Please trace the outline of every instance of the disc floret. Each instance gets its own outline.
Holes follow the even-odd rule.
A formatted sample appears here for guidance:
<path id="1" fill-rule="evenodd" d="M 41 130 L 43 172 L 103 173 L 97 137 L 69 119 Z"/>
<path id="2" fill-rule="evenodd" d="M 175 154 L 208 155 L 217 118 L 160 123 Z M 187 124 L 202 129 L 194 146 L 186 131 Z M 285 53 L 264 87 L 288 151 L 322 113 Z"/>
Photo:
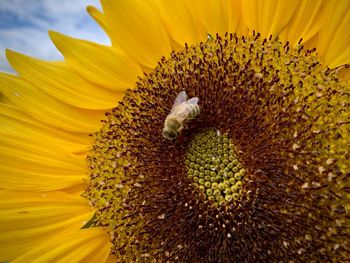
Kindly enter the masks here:
<path id="1" fill-rule="evenodd" d="M 187 176 L 193 181 L 193 185 L 202 191 L 206 199 L 212 201 L 216 206 L 223 205 L 227 202 L 229 203 L 234 202 L 239 199 L 242 188 L 242 181 L 245 175 L 245 171 L 238 159 L 237 154 L 237 149 L 227 133 L 222 133 L 218 130 L 212 128 L 201 131 L 194 135 L 187 148 L 186 153 L 186 158 L 185 162 L 187 171 Z"/>

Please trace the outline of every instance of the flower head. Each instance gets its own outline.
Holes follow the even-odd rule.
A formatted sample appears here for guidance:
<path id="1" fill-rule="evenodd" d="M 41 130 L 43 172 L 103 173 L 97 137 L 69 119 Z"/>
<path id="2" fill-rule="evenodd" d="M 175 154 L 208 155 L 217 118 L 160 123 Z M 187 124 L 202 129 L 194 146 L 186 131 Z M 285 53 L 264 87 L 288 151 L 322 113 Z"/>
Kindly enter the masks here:
<path id="1" fill-rule="evenodd" d="M 194 10 L 184 2 L 159 2 L 109 1 L 102 1 L 104 14 L 90 7 L 90 12 L 112 39 L 112 47 L 101 46 L 53 33 L 52 38 L 65 57 L 65 61 L 58 63 L 40 61 L 8 51 L 8 58 L 21 77 L 2 74 L 0 79 L 5 102 L 1 105 L 5 136 L 1 143 L 6 160 L 1 178 L 3 199 L 0 203 L 4 236 L 1 240 L 8 249 L 0 253 L 2 260 L 77 261 L 81 260 L 127 262 L 251 262 L 280 261 L 344 261 L 349 258 L 349 139 L 349 86 L 347 80 L 349 59 L 343 22 L 350 18 L 350 12 L 342 11 L 343 16 L 334 15 L 332 7 L 345 10 L 330 3 L 309 1 L 287 3 L 269 1 L 258 7 L 254 1 L 207 1 Z M 197 97 L 200 111 L 195 117 L 178 119 L 183 125 L 174 141 L 163 137 L 162 131 L 177 95 L 185 90 L 189 98 Z"/>

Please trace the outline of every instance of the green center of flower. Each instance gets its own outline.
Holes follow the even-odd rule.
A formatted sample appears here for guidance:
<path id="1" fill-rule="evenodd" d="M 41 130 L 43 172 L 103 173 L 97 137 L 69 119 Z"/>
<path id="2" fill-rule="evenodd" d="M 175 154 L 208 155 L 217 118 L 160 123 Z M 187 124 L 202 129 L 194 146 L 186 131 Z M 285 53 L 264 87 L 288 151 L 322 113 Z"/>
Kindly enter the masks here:
<path id="1" fill-rule="evenodd" d="M 240 163 L 236 154 L 237 150 L 232 141 L 226 133 L 222 134 L 219 130 L 211 129 L 207 129 L 196 134 L 192 139 L 188 145 L 186 153 L 186 158 L 185 162 L 187 171 L 187 177 L 193 180 L 195 187 L 199 188 L 205 195 L 208 200 L 212 201 L 217 205 L 237 200 L 239 198 L 242 187 L 242 180 L 245 174 L 245 170 Z"/>

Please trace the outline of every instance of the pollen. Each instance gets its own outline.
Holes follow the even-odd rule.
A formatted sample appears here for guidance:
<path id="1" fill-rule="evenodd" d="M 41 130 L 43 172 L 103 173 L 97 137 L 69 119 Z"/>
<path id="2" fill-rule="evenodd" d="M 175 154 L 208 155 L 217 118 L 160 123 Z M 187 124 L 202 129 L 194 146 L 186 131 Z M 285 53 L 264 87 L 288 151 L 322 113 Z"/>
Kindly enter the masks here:
<path id="1" fill-rule="evenodd" d="M 222 133 L 212 128 L 196 133 L 188 145 L 185 156 L 187 157 L 185 161 L 187 172 L 187 176 L 193 181 L 193 185 L 202 191 L 208 201 L 209 199 L 215 206 L 223 205 L 227 202 L 233 202 L 239 198 L 241 192 L 243 179 L 245 174 L 245 170 L 239 161 L 236 153 L 237 149 L 227 133 Z"/>

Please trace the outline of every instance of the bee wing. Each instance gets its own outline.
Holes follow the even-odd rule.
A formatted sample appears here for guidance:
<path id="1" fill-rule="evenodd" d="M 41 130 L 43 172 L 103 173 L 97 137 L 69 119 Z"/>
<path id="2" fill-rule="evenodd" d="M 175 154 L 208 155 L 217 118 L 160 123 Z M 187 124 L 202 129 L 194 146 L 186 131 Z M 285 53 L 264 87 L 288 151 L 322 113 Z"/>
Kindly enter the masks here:
<path id="1" fill-rule="evenodd" d="M 179 93 L 176 98 L 174 102 L 173 107 L 174 108 L 178 105 L 186 101 L 187 99 L 187 95 L 185 91 L 183 91 Z"/>
<path id="2" fill-rule="evenodd" d="M 194 97 L 186 101 L 186 104 L 192 104 L 197 105 L 199 100 L 198 97 Z"/>
<path id="3" fill-rule="evenodd" d="M 184 121 L 188 116 L 189 114 L 190 116 L 191 111 L 188 107 L 184 106 L 179 106 L 175 108 L 172 114 L 172 115 L 178 117 L 176 118 L 182 121 Z"/>

